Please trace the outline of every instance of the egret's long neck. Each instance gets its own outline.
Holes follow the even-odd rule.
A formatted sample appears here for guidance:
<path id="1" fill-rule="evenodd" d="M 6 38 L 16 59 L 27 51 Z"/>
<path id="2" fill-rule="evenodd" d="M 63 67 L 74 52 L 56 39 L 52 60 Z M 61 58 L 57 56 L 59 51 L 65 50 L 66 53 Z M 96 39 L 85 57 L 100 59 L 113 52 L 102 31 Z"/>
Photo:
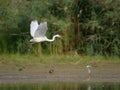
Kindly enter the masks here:
<path id="1" fill-rule="evenodd" d="M 50 42 L 54 41 L 57 36 L 55 34 L 52 39 L 47 39 L 48 42 Z"/>

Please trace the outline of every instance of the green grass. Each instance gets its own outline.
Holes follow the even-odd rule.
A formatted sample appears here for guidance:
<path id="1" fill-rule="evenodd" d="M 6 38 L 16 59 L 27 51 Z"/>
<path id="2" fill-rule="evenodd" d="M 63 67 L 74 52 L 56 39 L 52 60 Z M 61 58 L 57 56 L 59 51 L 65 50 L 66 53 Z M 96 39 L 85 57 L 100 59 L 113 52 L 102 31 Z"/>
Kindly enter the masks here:
<path id="1" fill-rule="evenodd" d="M 0 57 L 0 64 L 4 64 L 23 65 L 30 64 L 34 65 L 39 64 L 47 64 L 54 63 L 58 63 L 62 64 L 60 63 L 76 64 L 88 64 L 97 63 L 95 64 L 100 63 L 98 64 L 102 63 L 100 64 L 107 63 L 119 63 L 120 61 L 120 59 L 117 57 L 111 57 L 95 56 L 87 56 L 71 55 L 45 55 L 37 56 L 28 54 L 24 55 L 18 54 L 1 54 Z"/>

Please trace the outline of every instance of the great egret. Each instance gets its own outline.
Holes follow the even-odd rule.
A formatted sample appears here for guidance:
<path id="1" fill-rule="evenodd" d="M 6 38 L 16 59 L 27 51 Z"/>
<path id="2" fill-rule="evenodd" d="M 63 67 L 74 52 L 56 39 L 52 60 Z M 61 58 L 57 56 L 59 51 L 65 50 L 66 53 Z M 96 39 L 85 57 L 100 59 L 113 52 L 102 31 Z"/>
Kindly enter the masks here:
<path id="1" fill-rule="evenodd" d="M 48 39 L 45 35 L 48 28 L 47 27 L 47 22 L 41 22 L 40 25 L 39 25 L 37 20 L 33 20 L 32 22 L 31 20 L 30 29 L 30 33 L 33 38 L 33 39 L 30 40 L 31 43 L 34 43 L 46 41 L 50 42 L 54 41 L 56 37 L 59 37 L 60 39 L 61 36 L 57 34 L 58 35 L 54 35 L 52 39 Z"/>

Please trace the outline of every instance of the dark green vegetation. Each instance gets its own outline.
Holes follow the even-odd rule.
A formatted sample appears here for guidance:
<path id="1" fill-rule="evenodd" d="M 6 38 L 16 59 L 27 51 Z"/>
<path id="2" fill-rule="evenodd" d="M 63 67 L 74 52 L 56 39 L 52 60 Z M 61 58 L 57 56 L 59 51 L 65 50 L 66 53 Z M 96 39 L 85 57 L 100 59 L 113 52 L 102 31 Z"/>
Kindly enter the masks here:
<path id="1" fill-rule="evenodd" d="M 32 54 L 38 55 L 45 54 L 50 55 L 75 54 L 96 55 L 101 55 L 120 56 L 120 4 L 120 0 L 66 0 L 0 0 L 0 53 L 11 53 Z M 52 38 L 53 35 L 59 33 L 65 39 L 58 39 L 55 41 L 51 43 L 46 42 L 32 45 L 28 44 L 31 37 L 29 33 L 30 25 L 29 27 L 31 20 L 36 19 L 40 22 L 39 23 L 42 21 L 47 21 L 48 23 L 48 29 L 49 29 L 47 33 L 48 38 Z"/>
<path id="2" fill-rule="evenodd" d="M 0 89 L 3 90 L 119 90 L 120 88 L 120 84 L 118 83 L 86 83 L 88 84 L 80 83 L 47 83 L 49 84 L 45 83 L 46 84 L 41 83 L 43 84 L 14 84 L 10 85 L 12 84 L 4 85 L 0 85 Z"/>

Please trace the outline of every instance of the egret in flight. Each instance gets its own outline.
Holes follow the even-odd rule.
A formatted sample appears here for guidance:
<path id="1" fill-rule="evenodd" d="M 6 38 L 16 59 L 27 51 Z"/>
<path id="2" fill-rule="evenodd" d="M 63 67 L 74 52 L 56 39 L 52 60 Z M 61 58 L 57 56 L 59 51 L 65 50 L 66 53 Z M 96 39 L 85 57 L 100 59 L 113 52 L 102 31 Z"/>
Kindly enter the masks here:
<path id="1" fill-rule="evenodd" d="M 60 38 L 61 36 L 57 34 L 53 36 L 53 38 L 52 39 L 48 39 L 45 35 L 47 30 L 48 30 L 47 26 L 47 22 L 41 22 L 39 25 L 37 20 L 33 20 L 30 25 L 30 33 L 33 38 L 33 39 L 30 40 L 31 43 L 43 42 L 46 41 L 50 42 L 54 41 L 56 37 Z"/>

